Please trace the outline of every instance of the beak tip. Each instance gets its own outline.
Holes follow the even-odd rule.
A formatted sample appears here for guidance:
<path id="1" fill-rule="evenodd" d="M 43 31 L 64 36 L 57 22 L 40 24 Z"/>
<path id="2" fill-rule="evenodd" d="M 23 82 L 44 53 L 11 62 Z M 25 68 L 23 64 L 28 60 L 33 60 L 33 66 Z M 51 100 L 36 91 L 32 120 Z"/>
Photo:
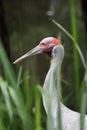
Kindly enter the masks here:
<path id="1" fill-rule="evenodd" d="M 15 64 L 19 61 L 16 60 L 12 63 Z"/>
<path id="2" fill-rule="evenodd" d="M 14 61 L 13 64 L 16 64 L 16 61 Z"/>

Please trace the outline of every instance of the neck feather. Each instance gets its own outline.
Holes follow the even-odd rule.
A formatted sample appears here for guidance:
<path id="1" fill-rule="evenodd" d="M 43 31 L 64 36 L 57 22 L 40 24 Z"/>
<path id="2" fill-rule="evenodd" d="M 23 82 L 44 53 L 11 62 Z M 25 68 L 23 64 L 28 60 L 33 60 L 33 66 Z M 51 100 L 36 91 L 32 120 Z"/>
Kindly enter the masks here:
<path id="1" fill-rule="evenodd" d="M 43 88 L 44 89 L 43 100 L 43 104 L 46 111 L 48 114 L 49 109 L 48 111 L 48 102 L 51 102 L 46 100 L 49 99 L 50 99 L 53 107 L 56 103 L 57 101 L 56 85 L 56 80 L 57 70 L 56 72 L 57 68 L 57 64 L 54 65 L 54 63 L 52 59 L 50 68 L 46 76 Z"/>
<path id="2" fill-rule="evenodd" d="M 56 114 L 55 114 L 57 111 L 58 105 L 58 101 L 57 96 L 58 98 L 56 88 L 56 82 L 57 74 L 58 70 L 56 70 L 61 68 L 59 67 L 58 69 L 58 61 L 61 62 L 62 62 L 64 55 L 64 49 L 62 45 L 59 45 L 55 47 L 54 48 L 52 52 L 51 63 L 50 68 L 46 76 L 43 88 L 44 89 L 43 100 L 43 104 L 46 111 L 48 114 L 49 109 L 48 111 L 48 103 L 47 99 L 50 99 L 51 101 L 51 109 L 54 114 L 52 114 L 56 116 Z M 58 59 L 58 53 L 60 52 L 59 56 L 60 56 Z M 55 105 L 55 109 L 54 111 L 54 107 Z"/>

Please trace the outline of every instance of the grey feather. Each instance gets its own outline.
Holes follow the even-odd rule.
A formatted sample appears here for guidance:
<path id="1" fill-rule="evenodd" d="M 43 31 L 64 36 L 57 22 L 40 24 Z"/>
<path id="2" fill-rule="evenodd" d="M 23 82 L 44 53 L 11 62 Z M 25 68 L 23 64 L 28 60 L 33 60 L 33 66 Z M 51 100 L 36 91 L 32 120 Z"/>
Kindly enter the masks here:
<path id="1" fill-rule="evenodd" d="M 50 108 L 51 114 L 53 119 L 54 126 L 54 129 L 52 130 L 58 130 L 58 122 L 57 118 L 58 120 L 57 114 L 58 116 L 57 112 L 58 114 L 58 101 L 56 88 L 56 84 L 57 70 L 58 60 L 59 58 L 58 57 L 60 53 L 60 62 L 62 63 L 64 56 L 64 49 L 62 45 L 58 45 L 54 47 L 52 51 L 51 64 L 49 70 L 45 79 L 43 89 L 44 89 L 43 98 L 43 103 L 45 110 L 48 115 L 49 111 Z M 61 112 L 62 128 L 62 130 L 80 130 L 80 113 L 73 111 L 68 108 L 61 102 L 60 106 Z M 85 123 L 84 130 L 87 130 L 87 114 L 85 117 Z M 49 109 L 49 99 L 50 101 L 51 105 L 50 103 L 50 107 Z M 51 76 L 53 80 L 52 82 L 51 79 Z M 49 82 L 51 81 L 51 83 Z M 49 87 L 50 86 L 52 87 Z"/>

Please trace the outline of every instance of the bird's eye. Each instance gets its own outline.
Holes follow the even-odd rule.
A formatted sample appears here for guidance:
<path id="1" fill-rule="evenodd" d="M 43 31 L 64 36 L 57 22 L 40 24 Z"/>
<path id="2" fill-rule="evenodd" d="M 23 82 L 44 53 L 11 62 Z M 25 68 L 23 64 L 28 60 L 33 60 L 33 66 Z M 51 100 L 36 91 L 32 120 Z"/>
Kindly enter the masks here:
<path id="1" fill-rule="evenodd" d="M 40 44 L 42 47 L 46 47 L 46 42 L 45 44 L 44 42 Z"/>
<path id="2" fill-rule="evenodd" d="M 41 43 L 41 45 L 46 46 L 46 44 L 45 43 Z"/>

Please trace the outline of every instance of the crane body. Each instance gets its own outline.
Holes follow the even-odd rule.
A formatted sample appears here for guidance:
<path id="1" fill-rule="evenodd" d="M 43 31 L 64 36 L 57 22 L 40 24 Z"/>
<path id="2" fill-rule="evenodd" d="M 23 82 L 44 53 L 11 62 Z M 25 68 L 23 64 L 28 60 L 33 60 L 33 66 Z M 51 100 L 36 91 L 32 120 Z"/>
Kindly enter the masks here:
<path id="1" fill-rule="evenodd" d="M 64 49 L 59 40 L 55 38 L 51 37 L 47 37 L 49 38 L 44 38 L 40 43 L 40 44 L 35 47 L 35 48 L 31 50 L 27 53 L 21 57 L 17 59 L 14 63 L 14 64 L 19 62 L 26 58 L 27 57 L 29 57 L 37 54 L 44 53 L 51 53 L 51 64 L 45 79 L 43 87 L 44 92 L 42 96 L 43 102 L 44 107 L 47 114 L 47 115 L 49 114 L 49 110 L 50 110 L 54 126 L 53 125 L 54 129 L 52 130 L 58 130 L 58 99 L 56 86 L 57 72 L 58 63 L 59 61 L 57 60 L 60 60 L 60 63 L 62 63 L 64 56 Z M 60 101 L 61 120 L 62 130 L 80 130 L 80 113 L 76 112 L 72 110 L 67 107 Z M 87 130 L 87 115 L 85 115 L 84 122 L 84 130 Z M 50 109 L 49 106 L 49 97 L 51 98 L 50 101 L 51 101 L 50 104 Z M 51 79 L 51 75 L 52 77 L 52 82 Z M 60 51 L 60 55 L 58 55 L 59 53 Z M 57 57 L 60 56 L 59 58 Z"/>
<path id="2" fill-rule="evenodd" d="M 58 111 L 58 99 L 56 87 L 57 70 L 58 69 L 57 65 L 58 67 L 58 61 L 56 60 L 60 59 L 61 64 L 62 63 L 64 55 L 64 49 L 62 45 L 58 45 L 54 47 L 52 51 L 51 64 L 50 68 L 45 79 L 44 85 L 43 88 L 45 92 L 45 95 L 43 95 L 43 103 L 47 114 L 48 114 L 49 108 L 47 100 L 47 98 L 48 94 L 49 96 L 48 98 L 51 97 L 51 100 L 50 99 L 51 103 L 50 107 L 51 111 L 51 114 L 53 118 L 54 124 L 54 129 L 57 130 L 58 128 L 58 113 L 57 115 Z M 61 112 L 61 116 L 62 130 L 80 130 L 80 113 L 73 111 L 68 108 L 61 102 L 60 105 Z M 50 78 L 52 74 L 53 76 L 53 81 L 51 82 L 52 84 L 51 83 L 52 88 L 51 92 L 51 96 L 49 94 L 50 89 L 49 85 L 50 87 Z M 84 130 L 87 130 L 87 117 L 86 115 L 85 120 Z M 58 58 L 58 51 L 60 51 L 60 58 Z M 56 52 L 54 55 L 54 51 Z"/>

